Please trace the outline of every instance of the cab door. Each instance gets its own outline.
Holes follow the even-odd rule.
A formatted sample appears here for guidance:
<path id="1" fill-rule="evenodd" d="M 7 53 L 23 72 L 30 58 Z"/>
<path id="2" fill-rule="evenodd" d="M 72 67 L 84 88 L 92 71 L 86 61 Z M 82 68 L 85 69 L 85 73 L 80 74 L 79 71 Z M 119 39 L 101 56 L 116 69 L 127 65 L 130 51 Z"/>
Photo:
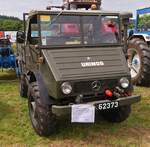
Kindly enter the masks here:
<path id="1" fill-rule="evenodd" d="M 40 51 L 37 47 L 39 44 L 40 39 L 39 36 L 39 25 L 37 20 L 38 16 L 39 15 L 36 15 L 31 18 L 30 19 L 29 21 L 26 30 L 27 28 L 26 35 L 25 50 L 25 61 L 27 70 L 31 70 L 33 71 L 37 70 L 37 64 L 38 58 L 40 55 Z"/>

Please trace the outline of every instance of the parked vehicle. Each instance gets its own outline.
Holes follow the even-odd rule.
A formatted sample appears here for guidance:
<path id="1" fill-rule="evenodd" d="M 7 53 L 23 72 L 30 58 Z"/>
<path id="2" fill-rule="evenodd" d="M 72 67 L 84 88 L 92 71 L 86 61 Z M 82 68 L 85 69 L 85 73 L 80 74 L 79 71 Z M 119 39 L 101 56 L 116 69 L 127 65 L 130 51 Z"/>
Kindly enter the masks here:
<path id="1" fill-rule="evenodd" d="M 131 70 L 131 75 L 133 83 L 134 84 L 145 86 L 149 86 L 150 84 L 150 45 L 150 7 L 146 8 L 137 10 L 137 14 L 136 21 L 135 30 L 131 30 L 129 34 L 128 53 L 129 58 L 128 60 L 129 66 Z M 143 19 L 146 18 L 145 20 Z"/>
<path id="2" fill-rule="evenodd" d="M 4 67 L 5 69 L 10 68 L 11 68 L 15 69 L 16 65 L 16 57 L 13 52 L 13 49 L 12 49 L 10 41 L 6 38 L 1 38 L 0 41 L 0 67 L 3 71 Z"/>
<path id="3" fill-rule="evenodd" d="M 121 23 L 119 20 L 122 20 L 122 23 L 126 29 L 129 22 L 129 17 L 133 16 L 129 13 L 108 12 L 97 10 L 94 11 L 90 10 L 86 11 L 80 10 L 50 10 L 48 11 L 33 11 L 28 14 L 24 14 L 24 19 L 27 18 L 24 24 L 25 32 L 17 32 L 17 39 L 20 69 L 21 73 L 20 86 L 20 96 L 28 96 L 28 105 L 30 118 L 34 129 L 41 136 L 47 136 L 52 134 L 52 132 L 56 131 L 57 117 L 67 114 L 71 117 L 71 122 L 92 123 L 95 121 L 95 111 L 98 110 L 98 115 L 102 114 L 105 119 L 111 122 L 121 122 L 127 119 L 131 111 L 131 105 L 141 100 L 139 95 L 132 95 L 133 89 L 130 73 L 123 49 L 128 45 L 125 40 L 122 45 L 121 31 L 120 27 Z M 125 36 L 127 36 L 127 32 L 124 32 Z M 92 5 L 91 0 L 90 3 Z"/>
<path id="4" fill-rule="evenodd" d="M 91 9 L 91 6 L 94 5 L 95 6 L 94 10 L 95 9 L 99 10 L 101 5 L 101 0 L 94 0 L 96 1 L 92 0 L 91 1 L 89 0 L 63 0 L 63 7 L 68 10 L 72 9 L 76 10 L 75 9 L 85 8 L 86 10 Z"/>

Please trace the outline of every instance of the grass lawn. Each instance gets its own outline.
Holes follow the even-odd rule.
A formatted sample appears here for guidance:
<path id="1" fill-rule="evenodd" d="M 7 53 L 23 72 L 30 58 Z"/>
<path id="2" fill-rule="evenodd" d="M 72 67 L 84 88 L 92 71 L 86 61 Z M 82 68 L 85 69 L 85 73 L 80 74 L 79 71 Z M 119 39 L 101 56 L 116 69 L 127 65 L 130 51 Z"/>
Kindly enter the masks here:
<path id="1" fill-rule="evenodd" d="M 27 100 L 20 97 L 18 91 L 18 81 L 16 78 L 14 73 L 10 71 L 8 72 L 4 71 L 3 74 L 0 70 L 0 147 L 10 146 L 17 147 L 26 147 L 30 146 L 43 147 L 81 147 L 79 146 L 86 147 L 129 147 L 150 147 L 150 88 L 139 87 L 135 88 L 135 93 L 142 94 L 142 101 L 132 106 L 132 112 L 129 118 L 124 122 L 119 124 L 115 124 L 109 123 L 103 120 L 99 121 L 94 124 L 71 124 L 68 122 L 60 120 L 62 122 L 57 133 L 53 135 L 48 138 L 43 138 L 36 135 L 31 125 L 28 114 L 27 104 Z"/>

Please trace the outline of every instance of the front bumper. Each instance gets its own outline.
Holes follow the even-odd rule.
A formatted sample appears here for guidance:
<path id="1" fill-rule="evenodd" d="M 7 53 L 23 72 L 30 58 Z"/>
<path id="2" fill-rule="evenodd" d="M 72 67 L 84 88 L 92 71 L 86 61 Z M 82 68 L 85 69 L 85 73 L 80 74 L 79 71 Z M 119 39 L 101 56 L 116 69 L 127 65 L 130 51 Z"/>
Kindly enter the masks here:
<path id="1" fill-rule="evenodd" d="M 136 95 L 132 96 L 119 98 L 115 100 L 112 101 L 117 102 L 119 102 L 119 106 L 131 105 L 135 103 L 140 101 L 141 100 L 141 96 L 139 95 Z M 56 105 L 52 105 L 52 111 L 55 115 L 59 116 L 71 113 L 71 108 L 72 104 L 68 105 L 64 105 L 62 106 Z M 98 101 L 94 101 L 86 103 L 83 104 L 88 104 L 96 106 L 97 105 L 100 103 L 104 103 L 111 102 L 110 100 L 102 100 Z"/>

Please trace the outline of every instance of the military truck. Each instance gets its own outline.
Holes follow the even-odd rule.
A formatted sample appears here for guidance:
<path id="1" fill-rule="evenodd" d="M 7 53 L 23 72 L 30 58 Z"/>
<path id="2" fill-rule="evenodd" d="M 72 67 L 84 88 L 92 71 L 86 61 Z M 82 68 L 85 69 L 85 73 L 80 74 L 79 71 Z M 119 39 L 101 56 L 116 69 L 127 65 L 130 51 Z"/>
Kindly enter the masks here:
<path id="1" fill-rule="evenodd" d="M 70 118 L 72 123 L 95 123 L 95 113 L 98 112 L 98 115 L 102 115 L 105 119 L 111 122 L 121 122 L 127 119 L 131 111 L 131 105 L 141 100 L 139 95 L 132 95 L 133 89 L 130 73 L 127 63 L 125 53 L 126 41 L 122 42 L 122 38 L 126 36 L 126 31 L 122 37 L 121 33 L 120 25 L 123 24 L 126 29 L 129 22 L 130 13 L 106 12 L 107 11 L 95 10 L 46 10 L 44 11 L 33 11 L 28 14 L 24 14 L 25 30 L 26 31 L 17 33 L 17 39 L 19 59 L 19 66 L 22 73 L 20 79 L 20 94 L 24 97 L 28 96 L 28 105 L 30 118 L 34 129 L 41 136 L 47 136 L 56 131 L 58 120 L 57 118 L 67 114 Z"/>

